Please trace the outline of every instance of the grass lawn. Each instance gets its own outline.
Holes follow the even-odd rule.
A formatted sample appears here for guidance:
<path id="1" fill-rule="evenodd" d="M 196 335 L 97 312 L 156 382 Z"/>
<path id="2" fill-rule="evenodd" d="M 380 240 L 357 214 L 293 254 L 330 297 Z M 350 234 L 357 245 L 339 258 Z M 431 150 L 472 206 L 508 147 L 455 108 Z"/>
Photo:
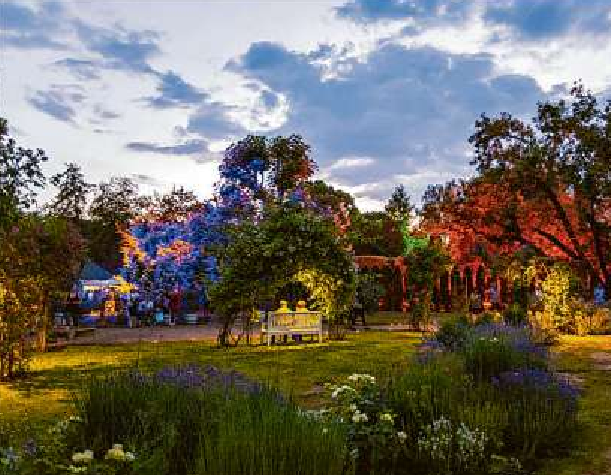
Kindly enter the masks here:
<path id="1" fill-rule="evenodd" d="M 422 337 L 422 333 L 388 332 L 363 332 L 348 335 L 348 340 L 321 345 L 313 344 L 292 346 L 254 347 L 241 346 L 237 348 L 220 349 L 207 342 L 186 342 L 142 343 L 130 345 L 100 346 L 73 346 L 60 351 L 35 356 L 31 364 L 32 373 L 27 379 L 10 384 L 0 384 L 0 420 L 18 422 L 28 421 L 33 424 L 54 418 L 69 408 L 70 394 L 79 388 L 81 380 L 91 375 L 136 365 L 148 370 L 168 365 L 179 365 L 191 363 L 210 364 L 221 368 L 238 370 L 253 378 L 268 382 L 288 395 L 293 395 L 303 406 L 316 407 L 322 403 L 324 396 L 320 390 L 321 385 L 357 372 L 363 373 L 380 374 L 403 365 L 409 365 L 415 346 Z"/>
<path id="2" fill-rule="evenodd" d="M 540 475 L 611 475 L 611 363 L 597 363 L 594 357 L 607 354 L 611 362 L 611 336 L 600 336 L 578 337 L 567 336 L 562 338 L 561 343 L 556 349 L 557 358 L 556 363 L 558 370 L 568 373 L 581 380 L 584 392 L 580 407 L 580 418 L 582 429 L 576 450 L 567 458 L 550 461 Z"/>
<path id="3" fill-rule="evenodd" d="M 131 345 L 69 347 L 62 351 L 36 356 L 32 363 L 32 374 L 28 379 L 10 384 L 0 384 L 0 420 L 23 428 L 52 420 L 69 409 L 70 394 L 79 388 L 81 380 L 91 374 L 98 374 L 121 368 L 128 368 L 138 364 L 146 371 L 170 364 L 211 364 L 224 369 L 235 369 L 259 380 L 266 381 L 294 397 L 304 406 L 316 407 L 324 403 L 326 395 L 321 392 L 322 384 L 343 378 L 355 372 L 383 375 L 387 372 L 411 364 L 413 352 L 422 335 L 418 333 L 372 331 L 351 334 L 346 341 L 319 345 L 260 347 L 242 347 L 227 349 L 220 349 L 207 342 L 189 342 L 143 343 Z M 554 350 L 556 368 L 579 379 L 584 390 L 580 414 L 582 429 L 576 449 L 570 456 L 548 462 L 539 475 L 611 475 L 611 336 L 593 336 L 589 337 L 564 337 Z M 608 355 L 609 361 L 601 364 L 601 356 Z"/>
<path id="4" fill-rule="evenodd" d="M 398 311 L 379 311 L 371 314 L 367 314 L 365 319 L 367 324 L 372 326 L 383 325 L 404 325 L 409 323 L 409 313 L 405 313 Z M 434 320 L 440 322 L 446 319 L 450 319 L 456 317 L 458 314 L 443 312 L 440 313 L 433 313 L 430 317 Z M 359 324 L 361 322 L 357 320 Z"/>

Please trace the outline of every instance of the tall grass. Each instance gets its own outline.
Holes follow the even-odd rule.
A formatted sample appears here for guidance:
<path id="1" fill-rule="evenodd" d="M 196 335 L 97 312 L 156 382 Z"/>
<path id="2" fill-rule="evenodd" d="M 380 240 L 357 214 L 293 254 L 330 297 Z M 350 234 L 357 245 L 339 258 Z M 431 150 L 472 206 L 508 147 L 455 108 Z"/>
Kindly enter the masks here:
<path id="1" fill-rule="evenodd" d="M 125 372 L 91 379 L 76 398 L 77 413 L 83 420 L 78 439 L 71 443 L 76 447 L 89 448 L 100 454 L 113 443 L 121 443 L 138 455 L 134 471 L 140 475 L 174 475 L 305 474 L 344 474 L 345 463 L 348 459 L 345 433 L 340 425 L 329 424 L 325 427 L 318 421 L 304 414 L 293 404 L 282 400 L 276 393 L 265 388 L 245 392 L 233 387 L 185 387 L 146 377 L 134 372 Z"/>

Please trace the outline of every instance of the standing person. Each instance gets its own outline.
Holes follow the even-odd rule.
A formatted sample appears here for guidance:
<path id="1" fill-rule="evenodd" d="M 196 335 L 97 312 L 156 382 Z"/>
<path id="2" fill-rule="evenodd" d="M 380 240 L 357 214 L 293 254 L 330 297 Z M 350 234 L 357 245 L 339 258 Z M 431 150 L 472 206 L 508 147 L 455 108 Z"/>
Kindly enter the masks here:
<path id="1" fill-rule="evenodd" d="M 68 324 L 75 327 L 78 327 L 78 323 L 80 310 L 80 301 L 75 293 L 71 293 L 67 302 L 66 309 L 68 320 Z"/>
<path id="2" fill-rule="evenodd" d="M 178 317 L 180 310 L 181 296 L 179 292 L 175 290 L 170 296 L 169 308 L 170 312 L 170 318 L 171 322 L 175 322 Z"/>

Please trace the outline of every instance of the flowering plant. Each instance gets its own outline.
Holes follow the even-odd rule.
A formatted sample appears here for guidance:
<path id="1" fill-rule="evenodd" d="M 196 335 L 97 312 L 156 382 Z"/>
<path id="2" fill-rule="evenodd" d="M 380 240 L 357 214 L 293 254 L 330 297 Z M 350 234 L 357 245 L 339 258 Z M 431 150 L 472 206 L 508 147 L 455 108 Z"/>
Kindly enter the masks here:
<path id="1" fill-rule="evenodd" d="M 396 428 L 396 415 L 387 408 L 383 401 L 380 388 L 373 376 L 366 374 L 353 374 L 347 378 L 346 383 L 339 385 L 331 386 L 331 406 L 325 413 L 327 417 L 338 419 L 348 425 L 348 442 L 351 456 L 357 468 L 357 473 L 367 473 L 371 466 L 379 466 L 380 461 L 395 461 L 407 437 L 406 433 Z"/>

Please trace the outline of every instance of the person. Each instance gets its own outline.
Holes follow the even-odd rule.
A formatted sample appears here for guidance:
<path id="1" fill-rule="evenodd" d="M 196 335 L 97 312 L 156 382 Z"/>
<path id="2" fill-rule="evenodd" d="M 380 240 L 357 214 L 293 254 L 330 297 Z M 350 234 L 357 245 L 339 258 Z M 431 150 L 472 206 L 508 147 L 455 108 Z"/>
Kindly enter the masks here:
<path id="1" fill-rule="evenodd" d="M 498 302 L 498 294 L 496 286 L 496 284 L 492 283 L 490 287 L 490 301 L 492 305 L 492 308 L 496 310 L 499 307 Z"/>
<path id="2" fill-rule="evenodd" d="M 365 318 L 365 308 L 362 299 L 360 286 L 359 288 L 358 286 L 355 292 L 354 302 L 351 314 L 352 327 L 356 326 L 357 315 L 360 318 L 364 327 L 366 325 Z"/>
<path id="3" fill-rule="evenodd" d="M 67 302 L 66 307 L 66 311 L 68 318 L 68 324 L 75 327 L 78 327 L 80 310 L 80 301 L 75 293 L 71 293 Z"/>
<path id="4" fill-rule="evenodd" d="M 594 304 L 597 306 L 604 306 L 606 301 L 605 296 L 605 289 L 601 283 L 598 283 L 594 290 Z"/>

